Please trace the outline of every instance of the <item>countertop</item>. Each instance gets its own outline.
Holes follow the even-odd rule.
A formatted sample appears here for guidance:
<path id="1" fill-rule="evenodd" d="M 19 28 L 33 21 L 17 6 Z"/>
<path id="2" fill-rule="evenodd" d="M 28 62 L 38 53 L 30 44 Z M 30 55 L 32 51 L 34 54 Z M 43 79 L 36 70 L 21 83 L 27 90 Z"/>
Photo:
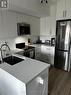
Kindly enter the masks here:
<path id="1" fill-rule="evenodd" d="M 27 83 L 37 76 L 39 74 L 46 69 L 50 67 L 50 65 L 43 62 L 28 58 L 17 54 L 13 54 L 13 55 L 24 59 L 24 60 L 14 65 L 10 65 L 4 62 L 5 63 L 0 64 L 0 68 L 1 68 L 7 72 L 21 81 L 27 84 Z"/>
<path id="2" fill-rule="evenodd" d="M 45 43 L 33 43 L 33 45 L 44 45 L 52 47 L 55 47 L 55 45 L 53 45 Z"/>
<path id="3" fill-rule="evenodd" d="M 54 48 L 56 47 L 51 45 L 45 44 L 31 44 L 30 46 L 36 47 L 41 46 L 45 46 Z"/>

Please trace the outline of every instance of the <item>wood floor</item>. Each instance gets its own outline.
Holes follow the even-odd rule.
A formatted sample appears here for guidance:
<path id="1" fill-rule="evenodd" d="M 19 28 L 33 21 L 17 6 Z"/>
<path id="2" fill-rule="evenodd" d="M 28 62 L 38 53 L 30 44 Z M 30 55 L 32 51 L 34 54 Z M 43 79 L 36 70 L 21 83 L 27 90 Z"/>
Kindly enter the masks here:
<path id="1" fill-rule="evenodd" d="M 71 72 L 69 72 L 69 73 L 62 70 L 57 69 L 55 68 L 51 68 L 49 72 L 49 82 L 48 86 L 49 90 L 49 95 L 71 95 Z"/>

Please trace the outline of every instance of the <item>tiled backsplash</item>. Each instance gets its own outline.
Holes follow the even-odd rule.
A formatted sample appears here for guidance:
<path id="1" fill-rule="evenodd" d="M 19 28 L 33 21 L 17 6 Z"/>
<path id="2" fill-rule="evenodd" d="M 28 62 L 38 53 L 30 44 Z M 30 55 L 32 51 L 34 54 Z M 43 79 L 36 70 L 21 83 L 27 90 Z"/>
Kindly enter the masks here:
<path id="1" fill-rule="evenodd" d="M 28 38 L 30 38 L 31 42 L 32 43 L 36 41 L 37 40 L 37 36 L 32 36 L 26 35 L 28 36 L 19 36 L 15 38 L 4 38 L 0 39 L 0 48 L 3 43 L 4 45 L 4 41 L 5 43 L 6 41 L 11 49 L 15 49 L 16 48 L 15 45 L 16 43 L 20 43 L 25 42 L 26 46 L 28 43 Z"/>
<path id="2" fill-rule="evenodd" d="M 45 40 L 51 40 L 51 38 L 55 38 L 55 36 L 40 36 L 40 40 L 42 40 L 42 42 L 45 42 Z"/>
<path id="3" fill-rule="evenodd" d="M 2 38 L 4 39 L 0 39 L 0 48 L 3 43 L 4 45 L 4 42 L 7 42 L 11 49 L 14 48 L 15 48 L 15 38 L 11 38 L 7 39 L 8 38 Z"/>
<path id="4" fill-rule="evenodd" d="M 15 38 L 15 43 L 20 43 L 25 42 L 26 45 L 28 45 L 28 37 L 30 40 L 32 45 L 34 41 L 35 43 L 36 41 L 38 36 L 32 36 L 26 35 L 28 36 L 23 36 Z"/>
<path id="5" fill-rule="evenodd" d="M 7 38 L 9 39 L 6 38 L 0 39 L 0 48 L 2 44 L 6 41 L 11 49 L 15 49 L 16 48 L 15 45 L 16 43 L 20 43 L 25 42 L 26 46 L 28 43 L 28 38 L 30 38 L 31 42 L 31 43 L 36 42 L 36 41 L 38 38 L 38 36 L 31 36 L 27 35 L 29 36 L 21 36 L 14 38 Z M 51 40 L 52 37 L 42 36 L 40 36 L 40 40 L 42 40 L 42 42 L 45 42 L 45 40 Z"/>

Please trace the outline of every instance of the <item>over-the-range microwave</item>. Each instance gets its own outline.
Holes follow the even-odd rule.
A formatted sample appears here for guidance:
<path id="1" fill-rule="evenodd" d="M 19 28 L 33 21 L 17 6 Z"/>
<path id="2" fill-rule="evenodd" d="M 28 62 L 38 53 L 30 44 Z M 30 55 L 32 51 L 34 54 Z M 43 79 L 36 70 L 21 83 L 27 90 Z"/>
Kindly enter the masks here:
<path id="1" fill-rule="evenodd" d="M 30 35 L 30 24 L 22 23 L 17 23 L 17 32 L 18 36 L 25 35 Z"/>

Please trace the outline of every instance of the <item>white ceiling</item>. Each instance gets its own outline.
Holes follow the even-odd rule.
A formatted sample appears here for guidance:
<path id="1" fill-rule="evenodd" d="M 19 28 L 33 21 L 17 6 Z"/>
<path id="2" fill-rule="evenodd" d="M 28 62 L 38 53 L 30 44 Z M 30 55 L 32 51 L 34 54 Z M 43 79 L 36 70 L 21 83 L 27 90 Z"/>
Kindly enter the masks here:
<path id="1" fill-rule="evenodd" d="M 25 8 L 20 7 L 18 6 L 12 5 L 12 7 L 8 9 L 11 11 L 13 11 L 23 13 L 27 15 L 29 15 L 37 17 L 44 17 L 48 15 L 48 8 L 46 13 L 46 11 L 37 11 Z"/>
<path id="2" fill-rule="evenodd" d="M 9 8 L 9 10 L 20 12 L 24 13 L 28 15 L 36 16 L 37 17 L 42 17 L 50 15 L 49 14 L 50 6 L 51 4 L 55 4 L 57 0 L 48 0 L 48 4 L 45 6 L 44 6 L 40 4 L 40 0 L 10 0 L 9 3 L 10 3 Z"/>

